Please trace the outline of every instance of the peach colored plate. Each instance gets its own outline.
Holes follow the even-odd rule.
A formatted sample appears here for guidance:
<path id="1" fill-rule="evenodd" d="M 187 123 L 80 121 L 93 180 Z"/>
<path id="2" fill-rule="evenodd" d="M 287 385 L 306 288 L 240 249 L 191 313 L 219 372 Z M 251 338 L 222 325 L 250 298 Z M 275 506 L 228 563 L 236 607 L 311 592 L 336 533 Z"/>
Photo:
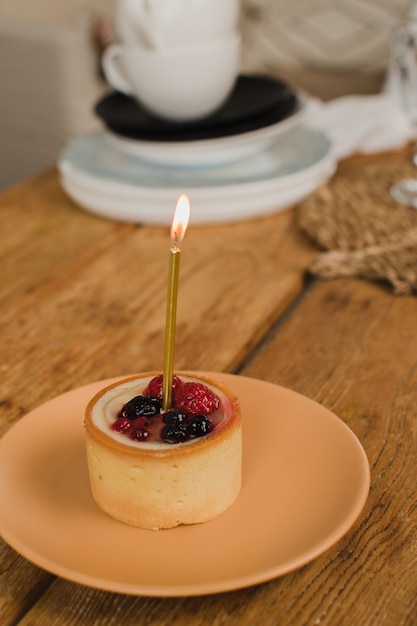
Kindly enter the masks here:
<path id="1" fill-rule="evenodd" d="M 359 515 L 366 500 L 370 482 L 369 466 L 364 450 L 355 435 L 339 418 L 318 404 L 296 393 L 273 384 L 245 377 L 217 373 L 209 375 L 227 383 L 241 399 L 244 434 L 243 488 L 239 498 L 229 510 L 211 522 L 161 531 L 149 531 L 129 527 L 113 520 L 97 508 L 90 495 L 84 446 L 83 416 L 85 404 L 107 381 L 98 382 L 63 394 L 31 412 L 12 427 L 0 442 L 0 499 L 3 503 L 0 519 L 0 534 L 13 548 L 40 567 L 75 582 L 110 591 L 153 596 L 179 596 L 214 593 L 240 588 L 272 579 L 302 566 L 325 551 L 345 534 Z"/>

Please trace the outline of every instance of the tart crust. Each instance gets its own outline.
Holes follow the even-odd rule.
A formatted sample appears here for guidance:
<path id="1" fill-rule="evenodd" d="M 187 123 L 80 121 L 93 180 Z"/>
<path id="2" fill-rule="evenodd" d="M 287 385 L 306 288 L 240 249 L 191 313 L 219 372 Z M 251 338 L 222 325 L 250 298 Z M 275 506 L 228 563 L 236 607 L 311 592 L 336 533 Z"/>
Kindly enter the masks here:
<path id="1" fill-rule="evenodd" d="M 206 436 L 185 443 L 165 444 L 157 449 L 147 447 L 147 442 L 137 446 L 117 440 L 96 424 L 93 418 L 99 400 L 109 392 L 131 381 L 151 380 L 159 372 L 151 372 L 129 377 L 108 386 L 93 397 L 86 408 L 85 422 L 87 457 L 92 495 L 99 508 L 114 518 L 129 525 L 149 529 L 171 528 L 181 524 L 190 524 L 208 521 L 222 513 L 236 500 L 241 488 L 242 436 L 241 414 L 238 398 L 223 384 L 208 378 L 186 373 L 177 373 L 182 380 L 205 383 L 220 397 L 226 416 L 221 425 Z"/>

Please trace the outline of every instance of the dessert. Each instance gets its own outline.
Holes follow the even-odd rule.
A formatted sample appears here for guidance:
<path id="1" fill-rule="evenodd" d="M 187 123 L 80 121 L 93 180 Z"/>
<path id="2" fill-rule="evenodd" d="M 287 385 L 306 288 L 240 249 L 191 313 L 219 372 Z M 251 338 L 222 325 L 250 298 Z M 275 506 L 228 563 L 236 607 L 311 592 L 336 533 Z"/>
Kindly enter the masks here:
<path id="1" fill-rule="evenodd" d="M 180 524 L 190 524 L 208 521 L 225 511 L 237 499 L 241 486 L 241 461 L 242 451 L 240 406 L 237 398 L 225 385 L 207 378 L 189 374 L 181 374 L 173 376 L 172 407 L 167 411 L 162 411 L 162 376 L 155 373 L 145 373 L 125 379 L 100 390 L 88 404 L 85 417 L 87 456 L 92 495 L 98 506 L 112 517 L 129 525 L 151 529 L 171 528 Z"/>

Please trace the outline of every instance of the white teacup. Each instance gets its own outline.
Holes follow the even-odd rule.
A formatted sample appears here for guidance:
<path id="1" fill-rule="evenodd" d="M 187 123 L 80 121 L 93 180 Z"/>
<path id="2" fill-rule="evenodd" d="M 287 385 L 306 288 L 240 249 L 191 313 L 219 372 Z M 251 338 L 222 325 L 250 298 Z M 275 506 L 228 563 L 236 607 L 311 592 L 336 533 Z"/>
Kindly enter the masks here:
<path id="1" fill-rule="evenodd" d="M 140 45 L 151 48 L 160 48 L 202 43 L 225 38 L 237 31 L 240 9 L 240 0 L 117 0 L 115 11 L 116 31 L 121 43 L 129 45 Z"/>
<path id="2" fill-rule="evenodd" d="M 240 67 L 240 34 L 235 34 L 227 38 L 199 45 L 180 47 L 164 50 L 153 50 L 145 49 L 140 46 L 124 46 L 120 44 L 112 44 L 106 50 L 103 56 L 103 67 L 107 80 L 116 90 L 134 97 L 149 111 L 160 117 L 176 121 L 189 121 L 209 115 L 222 105 L 232 91 Z"/>

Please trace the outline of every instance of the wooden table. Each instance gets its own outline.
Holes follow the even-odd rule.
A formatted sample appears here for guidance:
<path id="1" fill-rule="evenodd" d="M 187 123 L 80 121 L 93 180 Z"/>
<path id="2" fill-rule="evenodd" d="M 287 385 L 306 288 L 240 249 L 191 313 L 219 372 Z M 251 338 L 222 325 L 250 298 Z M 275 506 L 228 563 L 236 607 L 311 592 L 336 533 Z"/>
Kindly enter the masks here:
<path id="1" fill-rule="evenodd" d="M 351 530 L 329 550 L 307 565 L 282 577 L 252 587 L 213 595 L 179 598 L 138 597 L 97 590 L 61 579 L 36 567 L 1 542 L 0 613 L 2 625 L 154 625 L 325 626 L 413 626 L 417 620 L 417 298 L 393 296 L 385 286 L 354 279 L 324 281 L 309 279 L 305 271 L 316 251 L 296 227 L 294 209 L 264 218 L 231 225 L 189 228 L 183 248 L 177 334 L 176 369 L 224 371 L 267 380 L 299 392 L 329 408 L 351 428 L 365 447 L 371 469 L 371 490 L 365 508 Z M 1 246 L 0 318 L 1 326 L 0 430 L 2 434 L 30 410 L 61 393 L 103 378 L 160 368 L 164 337 L 168 230 L 103 221 L 77 208 L 61 190 L 55 170 L 39 176 L 3 194 L 0 200 Z M 357 166 L 357 176 L 367 176 L 362 161 Z"/>

